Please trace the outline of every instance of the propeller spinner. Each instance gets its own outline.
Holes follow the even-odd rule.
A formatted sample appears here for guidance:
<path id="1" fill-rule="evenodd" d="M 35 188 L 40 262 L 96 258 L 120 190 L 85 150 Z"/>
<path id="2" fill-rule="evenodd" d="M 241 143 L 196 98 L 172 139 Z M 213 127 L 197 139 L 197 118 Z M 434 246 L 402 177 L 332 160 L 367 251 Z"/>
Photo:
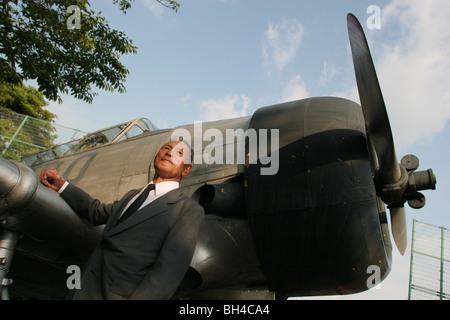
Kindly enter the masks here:
<path id="1" fill-rule="evenodd" d="M 378 163 L 378 169 L 374 175 L 378 195 L 388 206 L 390 210 L 392 235 L 399 251 L 403 255 L 406 249 L 407 243 L 406 218 L 404 204 L 407 200 L 411 207 L 418 209 L 424 206 L 425 198 L 418 190 L 435 189 L 436 179 L 431 169 L 419 172 L 414 172 L 418 167 L 418 159 L 411 155 L 406 156 L 398 163 L 394 145 L 392 133 L 384 101 L 365 34 L 357 18 L 353 14 L 348 14 L 347 19 L 350 43 L 358 89 L 368 137 L 375 150 Z"/>

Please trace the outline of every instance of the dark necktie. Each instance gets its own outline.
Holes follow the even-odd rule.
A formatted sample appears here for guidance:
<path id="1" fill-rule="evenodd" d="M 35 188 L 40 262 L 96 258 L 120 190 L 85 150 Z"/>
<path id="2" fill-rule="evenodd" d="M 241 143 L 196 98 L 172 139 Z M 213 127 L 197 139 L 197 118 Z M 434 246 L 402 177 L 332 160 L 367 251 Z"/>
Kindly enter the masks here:
<path id="1" fill-rule="evenodd" d="M 144 202 L 147 198 L 150 191 L 155 189 L 155 184 L 149 184 L 139 196 L 127 209 L 120 217 L 117 221 L 116 224 L 117 225 L 125 220 L 139 209 Z"/>

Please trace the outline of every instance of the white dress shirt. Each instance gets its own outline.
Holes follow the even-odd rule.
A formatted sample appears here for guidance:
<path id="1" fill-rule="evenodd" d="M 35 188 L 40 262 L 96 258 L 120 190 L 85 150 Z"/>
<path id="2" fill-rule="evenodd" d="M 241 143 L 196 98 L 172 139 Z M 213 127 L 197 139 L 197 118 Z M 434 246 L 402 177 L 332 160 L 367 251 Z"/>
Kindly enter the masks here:
<path id="1" fill-rule="evenodd" d="M 151 190 L 147 198 L 143 203 L 139 209 L 147 205 L 158 198 L 162 196 L 168 192 L 173 190 L 177 188 L 179 188 L 179 182 L 173 181 L 167 181 L 165 182 L 161 182 L 156 184 L 154 190 Z M 135 201 L 148 185 L 153 184 L 153 182 L 147 184 L 141 191 L 132 198 L 124 208 L 121 214 L 126 211 L 127 208 Z"/>

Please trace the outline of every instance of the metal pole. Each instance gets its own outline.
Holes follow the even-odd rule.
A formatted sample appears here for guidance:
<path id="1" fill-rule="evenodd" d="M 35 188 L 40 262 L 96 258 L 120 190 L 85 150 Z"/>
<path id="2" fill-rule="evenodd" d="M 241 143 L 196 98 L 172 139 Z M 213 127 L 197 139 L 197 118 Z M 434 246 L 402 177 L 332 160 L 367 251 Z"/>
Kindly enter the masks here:
<path id="1" fill-rule="evenodd" d="M 78 133 L 79 132 L 81 131 L 79 129 L 75 129 L 73 134 L 71 138 L 71 140 L 75 139 L 75 137 Z"/>
<path id="2" fill-rule="evenodd" d="M 14 253 L 14 250 L 19 239 L 19 235 L 17 233 L 5 230 L 0 236 L 0 299 L 4 300 L 9 298 L 8 290 L 7 286 L 13 282 L 5 277 L 9 271 L 9 270 Z"/>
<path id="3" fill-rule="evenodd" d="M 415 234 L 415 225 L 416 221 L 417 220 L 413 219 L 413 223 L 412 238 L 411 251 L 410 266 L 410 270 L 409 285 L 408 296 L 408 300 L 412 300 L 411 299 L 412 279 L 413 267 L 414 242 Z"/>
<path id="4" fill-rule="evenodd" d="M 443 300 L 443 296 L 444 290 L 443 285 L 444 287 L 444 229 L 446 228 L 442 227 L 441 228 L 441 254 L 440 277 L 440 300 Z"/>
<path id="5" fill-rule="evenodd" d="M 19 127 L 16 131 L 8 144 L 8 145 L 2 153 L 1 156 L 3 157 L 6 152 L 11 145 L 18 134 L 22 128 L 29 117 L 27 114 L 22 122 Z"/>

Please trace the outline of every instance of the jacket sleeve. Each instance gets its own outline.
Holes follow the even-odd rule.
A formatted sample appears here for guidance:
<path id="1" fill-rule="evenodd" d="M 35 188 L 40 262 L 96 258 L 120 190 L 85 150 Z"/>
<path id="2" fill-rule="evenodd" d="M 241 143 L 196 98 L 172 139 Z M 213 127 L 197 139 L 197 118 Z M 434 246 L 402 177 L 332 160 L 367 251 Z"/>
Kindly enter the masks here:
<path id="1" fill-rule="evenodd" d="M 111 214 L 117 206 L 118 201 L 111 204 L 104 204 L 97 199 L 92 198 L 92 197 L 81 189 L 72 184 L 69 183 L 65 189 L 60 195 L 79 216 L 89 221 L 92 225 L 96 226 L 100 225 L 105 224 Z"/>
<path id="2" fill-rule="evenodd" d="M 191 199 L 189 199 L 187 208 L 182 213 L 175 224 L 169 232 L 164 242 L 157 260 L 150 271 L 128 299 L 135 300 L 145 299 L 160 300 L 171 299 L 183 279 L 188 269 L 194 253 L 200 228 L 203 222 L 204 216 L 204 212 L 203 208 Z"/>

